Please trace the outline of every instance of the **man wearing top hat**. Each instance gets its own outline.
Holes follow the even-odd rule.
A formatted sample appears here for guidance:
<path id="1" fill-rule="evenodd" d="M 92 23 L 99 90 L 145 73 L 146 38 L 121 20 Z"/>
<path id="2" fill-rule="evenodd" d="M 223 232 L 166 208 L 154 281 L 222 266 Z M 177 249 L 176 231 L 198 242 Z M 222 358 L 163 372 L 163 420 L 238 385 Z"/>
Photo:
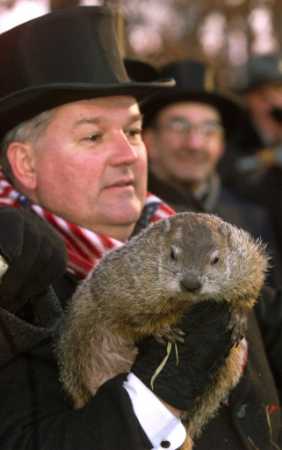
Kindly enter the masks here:
<path id="1" fill-rule="evenodd" d="M 232 130 L 240 125 L 244 117 L 241 106 L 235 100 L 215 89 L 212 83 L 212 73 L 206 71 L 209 67 L 197 61 L 185 60 L 169 64 L 160 70 L 158 77 L 173 77 L 177 85 L 168 91 L 155 94 L 143 107 L 144 119 L 143 137 L 148 151 L 150 171 L 149 178 L 149 189 L 178 211 L 190 210 L 217 214 L 260 237 L 264 231 L 264 225 L 268 228 L 266 212 L 223 188 L 217 172 L 218 163 L 223 154 L 225 139 L 232 138 Z M 281 328 L 282 312 L 280 300 L 275 301 L 268 287 L 259 302 L 256 313 L 250 317 L 248 338 L 249 352 L 249 359 L 244 376 L 216 417 L 211 420 L 199 439 L 195 441 L 193 448 L 199 450 L 218 449 L 231 449 L 242 450 L 254 448 L 269 450 L 276 448 L 281 424 L 279 400 L 282 393 L 282 370 L 281 357 L 274 348 L 281 348 L 282 340 Z M 268 428 L 272 430 L 272 438 L 267 438 Z M 267 415 L 267 411 L 275 409 L 276 413 Z M 273 409 L 268 405 L 277 405 Z"/>
<path id="2" fill-rule="evenodd" d="M 169 216 L 174 212 L 158 198 L 147 193 L 147 164 L 145 147 L 141 137 L 141 116 L 138 104 L 157 91 L 168 88 L 172 82 L 138 83 L 128 79 L 117 48 L 113 26 L 113 16 L 106 7 L 77 7 L 54 12 L 18 26 L 0 36 L 0 128 L 2 173 L 0 183 L 0 435 L 1 450 L 100 450 L 177 449 L 186 441 L 187 449 L 191 444 L 180 419 L 183 411 L 192 408 L 198 394 L 207 387 L 215 370 L 230 347 L 231 331 L 226 329 L 228 314 L 220 305 L 208 313 L 202 312 L 200 322 L 194 310 L 182 321 L 183 332 L 189 331 L 189 340 L 185 334 L 178 353 L 187 358 L 192 349 L 194 369 L 188 374 L 170 357 L 155 383 L 153 393 L 148 382 L 165 357 L 165 346 L 151 338 L 140 344 L 140 351 L 129 374 L 118 375 L 104 384 L 84 408 L 74 410 L 61 385 L 54 350 L 56 334 L 64 314 L 64 307 L 80 282 L 108 251 L 125 243 L 136 230 L 154 220 Z M 201 338 L 209 331 L 209 345 L 201 345 Z M 211 324 L 217 324 L 218 333 L 210 333 Z"/>
<path id="3" fill-rule="evenodd" d="M 233 88 L 241 97 L 250 115 L 253 127 L 244 138 L 247 145 L 247 149 L 262 149 L 265 147 L 272 147 L 281 143 L 282 137 L 282 54 L 276 53 L 266 53 L 268 54 L 256 55 L 251 56 L 245 65 L 241 69 L 241 77 L 234 84 Z"/>

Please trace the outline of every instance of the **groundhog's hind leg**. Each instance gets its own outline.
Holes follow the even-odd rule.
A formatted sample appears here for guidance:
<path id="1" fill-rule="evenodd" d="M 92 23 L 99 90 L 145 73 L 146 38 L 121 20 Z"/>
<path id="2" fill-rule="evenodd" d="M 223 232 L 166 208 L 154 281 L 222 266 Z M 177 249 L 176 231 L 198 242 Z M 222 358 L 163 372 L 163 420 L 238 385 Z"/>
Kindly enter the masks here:
<path id="1" fill-rule="evenodd" d="M 193 442 L 189 435 L 187 435 L 185 440 L 182 446 L 181 445 L 181 450 L 192 450 L 193 448 Z"/>
<path id="2" fill-rule="evenodd" d="M 237 346 L 232 347 L 229 355 L 226 359 L 224 364 L 217 374 L 214 384 L 209 389 L 207 393 L 203 395 L 203 397 L 200 402 L 193 415 L 187 424 L 188 433 L 193 439 L 199 436 L 204 426 L 216 413 L 222 401 L 224 401 L 229 393 L 237 384 L 242 374 L 243 361 L 241 356 L 245 353 L 244 348 L 245 344 L 242 340 Z"/>
<path id="3" fill-rule="evenodd" d="M 114 334 L 102 324 L 95 324 L 95 327 L 85 326 L 89 320 L 81 315 L 77 314 L 69 321 L 62 334 L 59 340 L 57 348 L 57 353 L 60 369 L 60 374 L 63 385 L 66 391 L 72 400 L 75 407 L 80 408 L 84 406 L 90 398 L 100 387 L 104 383 L 115 376 L 123 372 L 128 372 L 136 356 L 136 349 L 133 344 L 121 337 Z"/>

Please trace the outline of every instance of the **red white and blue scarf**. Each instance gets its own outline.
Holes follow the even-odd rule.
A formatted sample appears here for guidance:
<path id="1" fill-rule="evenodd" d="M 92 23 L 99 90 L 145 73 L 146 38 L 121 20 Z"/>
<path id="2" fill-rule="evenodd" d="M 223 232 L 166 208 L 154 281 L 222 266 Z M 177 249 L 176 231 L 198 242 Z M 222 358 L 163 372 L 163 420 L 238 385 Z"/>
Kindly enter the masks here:
<path id="1" fill-rule="evenodd" d="M 26 197 L 19 193 L 7 180 L 0 171 L 0 206 L 8 206 L 17 207 L 27 205 L 37 214 L 52 225 L 63 238 L 66 246 L 68 257 L 68 270 L 75 274 L 80 279 L 84 278 L 98 263 L 105 254 L 110 250 L 117 248 L 123 243 L 105 235 L 99 234 L 69 222 L 36 204 L 29 202 Z M 148 193 L 141 218 L 139 224 L 142 228 L 149 224 L 173 215 L 175 212 L 157 197 Z"/>

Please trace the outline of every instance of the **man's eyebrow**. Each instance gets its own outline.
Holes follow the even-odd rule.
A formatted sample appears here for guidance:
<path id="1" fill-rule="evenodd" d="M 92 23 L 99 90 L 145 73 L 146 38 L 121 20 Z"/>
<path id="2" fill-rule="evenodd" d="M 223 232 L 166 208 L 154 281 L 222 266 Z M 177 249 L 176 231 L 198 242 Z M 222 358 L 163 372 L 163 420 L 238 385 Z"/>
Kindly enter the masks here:
<path id="1" fill-rule="evenodd" d="M 74 126 L 75 128 L 86 124 L 98 125 L 105 121 L 107 121 L 101 117 L 97 116 L 98 117 L 88 117 L 90 118 L 85 117 L 76 121 L 74 124 Z M 139 113 L 138 113 L 131 115 L 128 119 L 127 124 L 129 125 L 138 121 L 143 121 L 143 115 Z"/>
<path id="2" fill-rule="evenodd" d="M 97 125 L 102 121 L 100 117 L 95 117 L 91 118 L 83 118 L 79 120 L 74 123 L 74 127 L 78 127 L 82 125 L 88 124 L 92 124 Z"/>
<path id="3" fill-rule="evenodd" d="M 131 124 L 139 121 L 143 122 L 143 115 L 140 113 L 136 113 L 129 117 L 128 122 L 128 124 Z"/>
<path id="4" fill-rule="evenodd" d="M 166 120 L 171 121 L 177 121 L 190 122 L 190 120 L 186 119 L 186 117 L 179 115 L 174 115 L 176 116 L 172 116 L 168 119 Z M 202 121 L 202 122 L 207 123 L 220 123 L 222 122 L 220 117 L 212 117 L 214 118 L 208 117 L 210 118 L 204 118 Z"/>

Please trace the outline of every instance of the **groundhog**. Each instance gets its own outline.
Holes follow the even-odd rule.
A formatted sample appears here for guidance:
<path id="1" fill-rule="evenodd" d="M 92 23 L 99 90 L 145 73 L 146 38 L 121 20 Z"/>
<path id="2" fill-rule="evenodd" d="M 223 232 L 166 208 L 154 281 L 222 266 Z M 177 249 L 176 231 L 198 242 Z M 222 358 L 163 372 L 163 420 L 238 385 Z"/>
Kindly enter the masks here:
<path id="1" fill-rule="evenodd" d="M 253 306 L 263 285 L 268 263 L 265 247 L 260 241 L 256 241 L 246 232 L 213 215 L 188 212 L 178 214 L 153 224 L 116 250 L 109 252 L 76 291 L 68 308 L 57 350 L 62 382 L 66 391 L 71 397 L 76 407 L 82 407 L 105 381 L 120 373 L 129 371 L 136 356 L 136 342 L 146 336 L 152 335 L 167 338 L 174 335 L 174 327 L 184 314 L 189 313 L 189 308 L 196 303 L 210 301 L 225 302 L 230 306 L 231 314 L 230 326 L 234 335 L 234 344 L 211 386 L 199 401 L 194 411 L 189 411 L 187 425 L 188 435 L 193 438 L 198 436 L 203 426 L 215 412 L 222 401 L 239 380 L 242 366 L 241 338 L 246 333 L 247 313 Z M 191 443 L 184 448 L 192 448 Z"/>

